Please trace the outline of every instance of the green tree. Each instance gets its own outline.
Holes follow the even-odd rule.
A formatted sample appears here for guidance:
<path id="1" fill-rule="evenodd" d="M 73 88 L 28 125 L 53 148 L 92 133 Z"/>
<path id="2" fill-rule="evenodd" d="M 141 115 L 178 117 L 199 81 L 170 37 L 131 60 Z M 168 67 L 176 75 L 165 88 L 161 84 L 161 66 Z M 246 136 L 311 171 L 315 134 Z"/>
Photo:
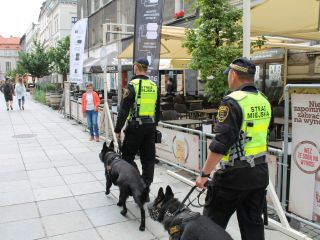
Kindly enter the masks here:
<path id="1" fill-rule="evenodd" d="M 49 67 L 49 62 L 48 55 L 45 51 L 43 44 L 37 41 L 33 41 L 33 46 L 30 52 L 23 52 L 19 53 L 19 57 L 18 64 L 30 74 L 34 77 L 40 78 L 44 76 L 46 76 L 50 74 Z"/>
<path id="2" fill-rule="evenodd" d="M 57 42 L 57 47 L 49 49 L 48 54 L 50 62 L 51 71 L 62 75 L 64 81 L 67 81 L 67 75 L 69 72 L 69 61 L 70 37 L 68 36 Z"/>
<path id="3" fill-rule="evenodd" d="M 196 21 L 193 29 L 188 29 L 186 33 L 186 39 L 184 45 L 192 56 L 192 59 L 190 63 L 191 68 L 200 71 L 201 78 L 205 83 L 205 92 L 211 102 L 217 103 L 223 96 L 227 90 L 227 77 L 221 73 L 227 68 L 231 61 L 240 56 L 242 52 L 242 27 L 240 24 L 243 12 L 230 5 L 228 0 L 197 0 L 195 3 L 195 7 L 199 10 L 200 16 Z"/>
<path id="4" fill-rule="evenodd" d="M 12 70 L 6 73 L 6 77 L 9 77 L 11 79 L 15 79 L 16 75 L 22 76 L 23 75 L 26 73 L 27 73 L 27 72 L 19 62 L 18 62 L 15 69 Z"/>

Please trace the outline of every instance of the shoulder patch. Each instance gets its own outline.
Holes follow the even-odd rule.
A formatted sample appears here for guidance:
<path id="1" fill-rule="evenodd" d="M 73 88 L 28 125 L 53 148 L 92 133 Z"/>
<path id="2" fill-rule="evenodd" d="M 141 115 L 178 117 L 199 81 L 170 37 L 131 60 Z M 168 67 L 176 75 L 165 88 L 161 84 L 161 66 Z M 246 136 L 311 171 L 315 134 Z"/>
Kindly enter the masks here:
<path id="1" fill-rule="evenodd" d="M 125 88 L 123 94 L 123 98 L 125 98 L 129 96 L 130 92 L 131 91 L 127 88 Z"/>
<path id="2" fill-rule="evenodd" d="M 222 121 L 223 123 L 228 116 L 229 112 L 229 107 L 225 105 L 221 106 L 220 106 L 218 110 L 217 119 L 218 121 L 222 123 Z"/>

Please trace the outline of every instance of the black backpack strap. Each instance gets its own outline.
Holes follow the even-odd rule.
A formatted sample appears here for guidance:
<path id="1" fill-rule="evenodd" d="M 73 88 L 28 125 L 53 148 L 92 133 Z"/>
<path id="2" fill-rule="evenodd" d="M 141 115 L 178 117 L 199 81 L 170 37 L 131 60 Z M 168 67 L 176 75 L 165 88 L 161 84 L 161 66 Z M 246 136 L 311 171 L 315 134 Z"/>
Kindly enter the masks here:
<path id="1" fill-rule="evenodd" d="M 142 83 L 142 79 L 139 80 L 138 94 L 136 100 L 137 98 L 136 107 L 136 117 L 139 117 L 140 107 L 141 104 L 139 103 L 139 99 L 141 99 L 141 93 Z"/>

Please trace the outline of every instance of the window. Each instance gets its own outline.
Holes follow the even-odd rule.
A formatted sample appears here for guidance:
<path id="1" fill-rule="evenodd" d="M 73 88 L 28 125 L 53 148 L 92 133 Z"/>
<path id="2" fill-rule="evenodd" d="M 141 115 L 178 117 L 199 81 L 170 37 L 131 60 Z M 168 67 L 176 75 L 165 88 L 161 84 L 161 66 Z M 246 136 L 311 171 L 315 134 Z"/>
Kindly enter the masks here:
<path id="1" fill-rule="evenodd" d="M 11 62 L 6 62 L 6 72 L 12 71 L 11 70 Z"/>

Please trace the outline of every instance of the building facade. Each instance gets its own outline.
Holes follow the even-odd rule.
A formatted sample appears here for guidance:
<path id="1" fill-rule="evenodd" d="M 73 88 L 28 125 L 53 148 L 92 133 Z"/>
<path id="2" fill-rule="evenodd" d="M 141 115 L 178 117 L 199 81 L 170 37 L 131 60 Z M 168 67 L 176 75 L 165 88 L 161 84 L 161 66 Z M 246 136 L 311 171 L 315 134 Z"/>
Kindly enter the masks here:
<path id="1" fill-rule="evenodd" d="M 4 80 L 7 73 L 8 72 L 16 68 L 16 64 L 18 60 L 18 54 L 20 50 L 20 38 L 15 37 L 5 38 L 0 36 L 0 80 Z"/>
<path id="2" fill-rule="evenodd" d="M 26 38 L 25 43 L 26 41 L 26 49 L 25 49 L 27 52 L 30 51 L 31 48 L 34 41 L 37 40 L 38 40 L 39 32 L 39 24 L 35 23 L 32 23 L 27 30 L 25 34 Z"/>
<path id="3" fill-rule="evenodd" d="M 38 40 L 44 44 L 45 49 L 49 49 L 51 47 L 55 47 L 58 41 L 66 36 L 70 35 L 70 30 L 71 32 L 72 27 L 77 20 L 77 0 L 46 0 L 43 4 L 41 8 L 38 21 L 39 21 L 39 27 Z"/>

